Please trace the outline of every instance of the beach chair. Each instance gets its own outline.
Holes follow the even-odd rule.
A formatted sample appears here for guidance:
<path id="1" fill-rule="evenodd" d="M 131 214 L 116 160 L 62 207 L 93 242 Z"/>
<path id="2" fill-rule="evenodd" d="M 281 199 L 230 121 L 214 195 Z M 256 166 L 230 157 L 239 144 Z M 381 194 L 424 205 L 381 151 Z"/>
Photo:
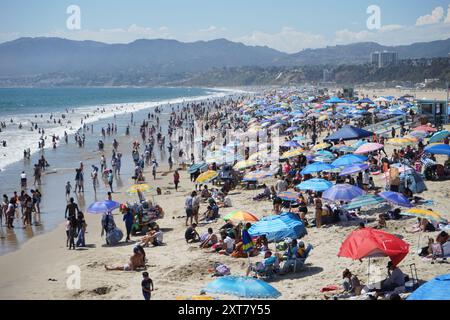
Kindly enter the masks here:
<path id="1" fill-rule="evenodd" d="M 308 257 L 309 257 L 310 252 L 313 248 L 314 247 L 310 244 L 309 244 L 306 249 L 305 252 L 305 257 L 303 258 L 299 258 L 295 259 L 294 269 L 294 273 L 298 272 L 302 270 Z"/>
<path id="2" fill-rule="evenodd" d="M 446 262 L 448 257 L 450 257 L 450 240 L 443 245 L 436 243 L 432 245 L 432 263 L 440 258 L 440 262 Z"/>
<path id="3" fill-rule="evenodd" d="M 279 266 L 277 266 L 277 261 L 276 257 L 272 257 L 274 258 L 261 269 L 260 269 L 255 270 L 255 272 L 258 277 L 258 278 L 267 279 L 272 279 L 279 270 Z"/>

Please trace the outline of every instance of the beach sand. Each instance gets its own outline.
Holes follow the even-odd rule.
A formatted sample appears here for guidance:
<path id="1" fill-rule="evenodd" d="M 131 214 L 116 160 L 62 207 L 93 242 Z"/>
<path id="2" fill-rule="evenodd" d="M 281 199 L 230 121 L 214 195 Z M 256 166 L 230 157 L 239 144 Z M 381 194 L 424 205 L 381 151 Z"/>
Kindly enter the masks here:
<path id="1" fill-rule="evenodd" d="M 127 263 L 134 245 L 122 243 L 115 247 L 107 247 L 101 236 L 100 215 L 86 215 L 88 227 L 86 237 L 87 249 L 70 251 L 65 246 L 65 226 L 61 225 L 51 232 L 31 239 L 18 250 L 1 257 L 0 299 L 142 299 L 140 284 L 142 277 L 140 272 L 105 271 L 104 265 L 123 265 Z M 165 212 L 165 219 L 157 221 L 164 233 L 165 246 L 146 248 L 149 273 L 154 282 L 156 290 L 151 299 L 175 299 L 181 296 L 198 295 L 203 287 L 213 279 L 208 271 L 216 261 L 226 264 L 234 275 L 244 275 L 248 264 L 247 259 L 238 259 L 206 252 L 198 248 L 198 244 L 186 244 L 184 239 L 185 219 L 176 217 L 185 215 L 184 202 L 187 195 L 194 189 L 186 171 L 180 171 L 181 183 L 178 193 L 173 189 L 172 176 L 163 165 L 158 171 L 157 180 L 152 182 L 150 172 L 146 171 L 148 183 L 163 190 L 163 195 L 154 197 L 155 201 L 162 206 Z M 342 281 L 342 270 L 348 268 L 367 284 L 368 260 L 361 262 L 337 257 L 341 243 L 357 225 L 341 223 L 320 229 L 308 228 L 308 235 L 302 239 L 306 244 L 311 243 L 314 247 L 303 271 L 277 278 L 270 283 L 282 293 L 281 299 L 324 299 L 320 289 L 328 285 L 339 285 Z M 420 247 L 426 245 L 428 236 L 435 238 L 438 233 L 412 234 L 406 232 L 417 221 L 413 218 L 399 221 L 388 221 L 388 232 L 399 235 L 411 245 L 409 255 L 399 264 L 404 273 L 410 273 L 409 265 L 415 263 L 419 279 L 428 280 L 438 275 L 448 273 L 448 264 L 435 264 L 422 260 L 416 253 L 420 236 Z M 259 217 L 270 215 L 273 206 L 270 201 L 256 202 L 251 200 L 259 191 L 238 189 L 231 191 L 233 207 L 220 210 L 222 216 L 236 209 L 249 210 Z M 448 208 L 450 193 L 450 185 L 447 181 L 427 182 L 428 191 L 420 195 L 425 199 L 434 201 L 433 209 L 449 219 Z M 387 258 L 371 259 L 371 282 L 377 277 L 386 275 Z M 67 285 L 71 265 L 81 269 L 81 288 L 70 289 Z M 126 187 L 132 184 L 131 177 L 123 176 L 124 186 L 114 194 L 114 200 L 121 202 L 137 200 L 125 193 Z M 198 228 L 199 233 L 204 233 L 211 226 L 215 232 L 225 223 L 220 221 Z M 125 230 L 120 214 L 115 214 L 115 220 L 120 229 Z M 383 182 L 376 177 L 376 186 L 384 186 Z M 234 296 L 215 296 L 220 298 L 237 299 Z M 373 209 L 370 217 L 375 221 L 376 213 Z M 204 212 L 206 205 L 202 204 L 200 212 Z M 252 261 L 260 261 L 262 257 L 255 257 Z M 438 157 L 439 163 L 443 162 L 444 157 Z M 388 147 L 386 151 L 390 154 L 392 148 Z M 311 209 L 308 218 L 312 218 Z"/>

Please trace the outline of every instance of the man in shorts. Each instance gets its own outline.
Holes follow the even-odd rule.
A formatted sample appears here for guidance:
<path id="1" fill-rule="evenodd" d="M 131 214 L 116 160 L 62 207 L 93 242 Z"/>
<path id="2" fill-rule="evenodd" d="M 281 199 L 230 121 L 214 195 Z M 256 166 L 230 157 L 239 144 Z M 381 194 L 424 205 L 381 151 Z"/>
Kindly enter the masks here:
<path id="1" fill-rule="evenodd" d="M 149 278 L 149 276 L 148 272 L 143 272 L 142 277 L 143 275 L 143 279 L 141 283 L 142 291 L 143 295 L 145 300 L 151 300 L 151 292 L 154 291 L 154 288 L 152 279 Z"/>

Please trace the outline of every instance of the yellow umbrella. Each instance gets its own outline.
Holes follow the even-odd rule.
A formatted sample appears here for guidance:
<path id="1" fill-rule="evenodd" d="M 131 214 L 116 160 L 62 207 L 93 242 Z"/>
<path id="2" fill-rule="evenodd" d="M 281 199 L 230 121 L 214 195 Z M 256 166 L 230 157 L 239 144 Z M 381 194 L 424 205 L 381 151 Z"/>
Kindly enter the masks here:
<path id="1" fill-rule="evenodd" d="M 252 160 L 244 160 L 237 163 L 236 164 L 233 168 L 237 170 L 242 170 L 251 167 L 255 166 L 257 163 L 256 161 Z"/>
<path id="2" fill-rule="evenodd" d="M 328 148 L 330 145 L 329 144 L 324 142 L 325 143 L 321 143 L 316 145 L 311 149 L 316 150 L 322 150 Z"/>
<path id="3" fill-rule="evenodd" d="M 132 186 L 127 190 L 128 195 L 129 194 L 137 194 L 138 192 L 139 191 L 145 193 L 147 193 L 151 191 L 153 189 L 147 184 L 136 184 Z"/>
<path id="4" fill-rule="evenodd" d="M 300 155 L 304 153 L 304 149 L 299 148 L 297 149 L 291 150 L 286 152 L 282 155 L 281 159 L 287 159 L 295 157 Z"/>
<path id="5" fill-rule="evenodd" d="M 403 215 L 419 217 L 438 222 L 446 222 L 446 218 L 445 220 L 439 213 L 429 210 L 418 208 L 413 208 L 401 213 Z"/>
<path id="6" fill-rule="evenodd" d="M 417 143 L 417 139 L 406 137 L 402 137 L 404 138 L 396 138 L 390 139 L 389 138 L 388 143 L 395 145 L 404 145 L 413 144 Z"/>
<path id="7" fill-rule="evenodd" d="M 218 177 L 218 172 L 211 170 L 210 170 L 203 173 L 199 176 L 198 177 L 195 182 L 198 183 L 207 183 Z"/>
<path id="8" fill-rule="evenodd" d="M 324 121 L 329 119 L 328 115 L 323 115 L 319 117 L 318 120 L 319 121 Z"/>
<path id="9" fill-rule="evenodd" d="M 249 128 L 248 132 L 256 133 L 257 132 L 261 130 L 262 130 L 261 126 L 251 126 L 253 127 Z"/>

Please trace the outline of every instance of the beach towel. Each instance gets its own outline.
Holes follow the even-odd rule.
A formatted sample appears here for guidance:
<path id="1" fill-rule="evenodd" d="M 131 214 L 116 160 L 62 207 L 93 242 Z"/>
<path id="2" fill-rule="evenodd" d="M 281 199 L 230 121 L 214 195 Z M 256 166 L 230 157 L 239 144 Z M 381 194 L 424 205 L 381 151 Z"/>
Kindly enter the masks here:
<path id="1" fill-rule="evenodd" d="M 321 288 L 320 292 L 325 292 L 334 291 L 339 289 L 339 287 L 335 285 L 328 285 L 328 286 Z"/>

